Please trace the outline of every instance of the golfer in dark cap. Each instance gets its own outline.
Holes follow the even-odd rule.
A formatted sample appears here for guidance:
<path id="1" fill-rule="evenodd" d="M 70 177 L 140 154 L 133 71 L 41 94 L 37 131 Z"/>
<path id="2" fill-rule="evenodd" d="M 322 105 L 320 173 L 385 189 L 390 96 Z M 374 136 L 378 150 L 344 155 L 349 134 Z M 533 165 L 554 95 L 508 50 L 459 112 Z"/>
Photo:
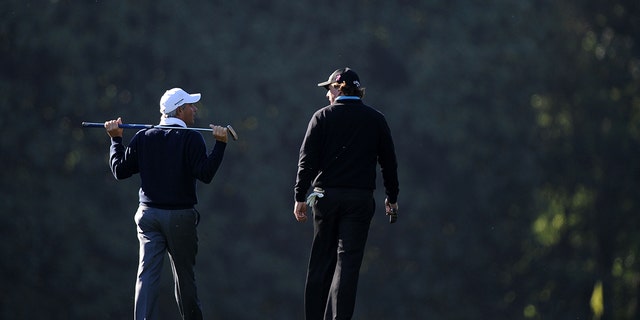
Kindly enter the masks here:
<path id="1" fill-rule="evenodd" d="M 385 211 L 391 218 L 391 223 L 396 221 L 398 207 L 397 200 L 399 189 L 396 158 L 392 136 L 384 115 L 375 109 L 363 103 L 364 89 L 356 72 L 349 68 L 342 68 L 333 72 L 327 81 L 317 84 L 327 90 L 329 105 L 315 112 L 310 121 L 300 149 L 297 177 L 294 192 L 294 215 L 298 222 L 307 221 L 307 205 L 311 206 L 313 211 L 314 232 L 305 290 L 305 312 L 307 320 L 324 319 L 351 319 L 354 309 L 359 274 L 370 224 L 376 207 L 373 194 L 376 184 L 376 168 L 380 165 L 386 196 Z M 313 192 L 307 197 L 309 187 L 313 187 Z"/>

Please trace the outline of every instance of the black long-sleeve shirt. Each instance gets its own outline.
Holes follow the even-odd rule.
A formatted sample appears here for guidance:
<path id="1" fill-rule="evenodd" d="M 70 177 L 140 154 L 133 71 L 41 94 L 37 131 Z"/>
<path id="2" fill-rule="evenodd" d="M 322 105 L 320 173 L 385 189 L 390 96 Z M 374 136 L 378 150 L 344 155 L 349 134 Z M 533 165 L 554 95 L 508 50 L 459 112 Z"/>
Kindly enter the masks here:
<path id="1" fill-rule="evenodd" d="M 383 114 L 375 109 L 366 105 L 359 99 L 342 99 L 333 104 L 325 107 L 315 112 L 310 121 L 300 149 L 297 178 L 294 190 L 295 201 L 304 202 L 309 186 L 325 188 L 346 188 L 375 190 L 376 167 L 379 162 L 383 179 L 383 183 L 389 202 L 396 203 L 399 190 L 397 171 L 397 163 L 393 141 L 389 127 Z"/>
<path id="2" fill-rule="evenodd" d="M 110 157 L 110 164 L 113 175 L 118 180 L 127 178 L 140 172 L 141 184 L 139 192 L 139 199 L 140 203 L 153 207 L 164 209 L 180 209 L 193 207 L 197 203 L 196 186 L 196 178 L 207 184 L 211 182 L 223 159 L 226 143 L 217 141 L 209 154 L 206 153 L 206 146 L 203 136 L 199 132 L 190 130 L 164 129 L 145 129 L 136 133 L 127 147 L 123 145 L 121 137 L 111 138 Z"/>

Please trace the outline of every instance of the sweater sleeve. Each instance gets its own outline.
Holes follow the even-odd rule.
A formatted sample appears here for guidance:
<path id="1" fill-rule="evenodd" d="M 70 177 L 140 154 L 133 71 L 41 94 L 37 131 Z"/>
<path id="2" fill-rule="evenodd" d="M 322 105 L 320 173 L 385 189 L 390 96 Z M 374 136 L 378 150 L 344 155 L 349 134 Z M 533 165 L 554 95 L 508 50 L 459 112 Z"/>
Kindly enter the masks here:
<path id="1" fill-rule="evenodd" d="M 126 179 L 139 172 L 136 148 L 135 147 L 135 135 L 128 147 L 123 146 L 123 137 L 115 137 L 111 139 L 110 154 L 110 166 L 112 173 L 117 180 Z"/>
<path id="2" fill-rule="evenodd" d="M 207 184 L 211 182 L 222 162 L 224 154 L 227 144 L 223 142 L 217 141 L 216 142 L 212 150 L 208 155 L 206 152 L 206 145 L 204 139 L 201 134 L 194 132 L 189 140 L 188 149 L 189 160 L 192 164 L 192 176 Z"/>
<path id="3" fill-rule="evenodd" d="M 380 168 L 383 180 L 383 184 L 385 188 L 385 192 L 390 203 L 397 203 L 397 201 L 399 190 L 399 185 L 397 171 L 397 160 L 394 145 L 389 126 L 384 118 L 382 122 L 383 129 L 383 133 L 380 140 L 378 161 L 380 165 Z"/>
<path id="4" fill-rule="evenodd" d="M 295 201 L 301 202 L 305 201 L 306 195 L 312 181 L 318 173 L 319 169 L 320 158 L 319 141 L 320 137 L 317 114 L 310 120 L 310 121 L 300 149 L 297 175 L 294 190 L 294 195 Z"/>

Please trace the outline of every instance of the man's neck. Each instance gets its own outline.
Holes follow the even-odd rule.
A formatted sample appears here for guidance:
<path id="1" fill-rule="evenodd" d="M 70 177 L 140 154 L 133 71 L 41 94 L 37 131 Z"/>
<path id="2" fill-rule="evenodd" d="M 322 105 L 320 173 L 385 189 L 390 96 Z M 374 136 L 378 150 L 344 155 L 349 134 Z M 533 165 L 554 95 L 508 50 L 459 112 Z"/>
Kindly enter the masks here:
<path id="1" fill-rule="evenodd" d="M 164 126 L 178 125 L 182 127 L 187 127 L 186 123 L 182 120 L 178 118 L 174 117 L 162 117 L 160 122 L 159 125 Z"/>

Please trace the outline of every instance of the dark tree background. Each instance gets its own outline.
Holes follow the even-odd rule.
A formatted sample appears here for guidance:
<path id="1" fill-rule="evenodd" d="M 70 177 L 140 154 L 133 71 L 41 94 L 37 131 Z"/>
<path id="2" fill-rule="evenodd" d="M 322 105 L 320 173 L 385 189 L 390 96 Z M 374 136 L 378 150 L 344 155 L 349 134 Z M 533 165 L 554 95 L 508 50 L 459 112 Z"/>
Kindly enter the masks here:
<path id="1" fill-rule="evenodd" d="M 81 129 L 81 121 L 101 122 L 121 116 L 125 122 L 155 123 L 159 120 L 158 101 L 164 90 L 177 86 L 202 95 L 198 126 L 232 123 L 242 138 L 230 143 L 224 163 L 211 185 L 199 185 L 201 222 L 197 277 L 207 319 L 302 319 L 303 289 L 313 225 L 296 223 L 292 215 L 294 183 L 299 145 L 312 112 L 326 104 L 325 92 L 315 86 L 337 67 L 354 67 L 368 91 L 364 100 L 386 114 L 396 141 L 401 186 L 399 223 L 389 226 L 384 215 L 381 183 L 376 191 L 377 208 L 362 269 L 355 319 L 638 319 L 640 315 L 640 201 L 640 1 L 608 1 L 492 0 L 483 2 L 422 0 L 325 2 L 276 0 L 218 1 L 7 1 L 0 2 L 0 118 L 3 173 L 0 188 L 1 319 L 125 319 L 132 316 L 137 247 L 133 217 L 137 204 L 138 178 L 115 182 L 108 168 L 108 139 L 103 129 Z M 177 319 L 170 270 L 165 267 L 160 304 L 166 319 Z"/>

